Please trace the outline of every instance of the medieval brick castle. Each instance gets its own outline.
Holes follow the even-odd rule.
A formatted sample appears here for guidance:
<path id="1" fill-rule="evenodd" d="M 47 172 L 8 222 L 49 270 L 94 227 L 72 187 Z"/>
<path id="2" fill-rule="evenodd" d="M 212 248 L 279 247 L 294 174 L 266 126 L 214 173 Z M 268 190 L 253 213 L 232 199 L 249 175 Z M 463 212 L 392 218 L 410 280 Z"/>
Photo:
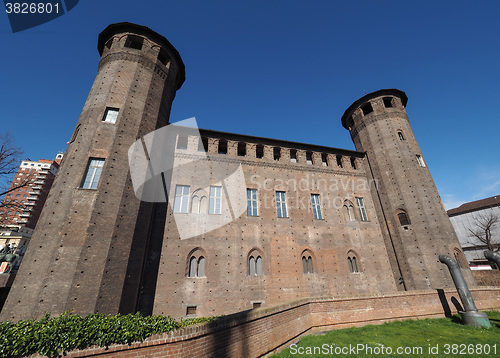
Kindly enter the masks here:
<path id="1" fill-rule="evenodd" d="M 101 58 L 97 75 L 72 137 L 23 262 L 0 317 L 15 320 L 40 317 L 45 312 L 56 314 L 72 309 L 77 313 L 141 313 L 180 316 L 222 315 L 306 297 L 355 295 L 412 290 L 454 288 L 448 269 L 437 260 L 440 254 L 462 257 L 463 253 L 409 123 L 405 110 L 407 95 L 398 89 L 379 90 L 355 101 L 344 113 L 341 122 L 351 135 L 357 151 L 205 130 L 199 130 L 199 136 L 179 135 L 171 138 L 176 161 L 196 160 L 190 170 L 171 175 L 171 184 L 167 192 L 170 203 L 139 200 L 132 181 L 128 158 L 129 148 L 141 138 L 168 124 L 172 100 L 184 81 L 184 65 L 178 52 L 164 37 L 145 27 L 129 23 L 110 24 L 99 36 L 98 47 Z M 236 184 L 243 193 L 244 210 L 240 214 L 222 178 L 200 178 L 200 166 L 207 162 L 241 168 Z M 183 231 L 201 226 L 202 219 L 210 217 L 230 218 L 232 219 L 210 230 L 183 238 Z M 467 266 L 462 270 L 470 285 L 476 284 Z"/>

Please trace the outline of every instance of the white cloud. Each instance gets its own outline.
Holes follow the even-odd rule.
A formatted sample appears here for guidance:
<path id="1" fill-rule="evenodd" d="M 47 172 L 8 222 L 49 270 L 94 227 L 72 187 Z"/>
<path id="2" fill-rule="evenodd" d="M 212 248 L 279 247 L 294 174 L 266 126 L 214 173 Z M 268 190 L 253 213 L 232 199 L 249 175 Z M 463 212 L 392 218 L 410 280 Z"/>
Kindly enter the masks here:
<path id="1" fill-rule="evenodd" d="M 453 194 L 444 194 L 440 197 L 442 197 L 443 203 L 447 211 L 448 210 L 458 207 L 466 202 L 465 200 L 459 199 Z"/>
<path id="2" fill-rule="evenodd" d="M 485 198 L 493 196 L 498 195 L 500 191 L 500 180 L 498 180 L 492 184 L 488 185 L 485 183 L 482 185 L 487 185 L 479 188 L 479 190 L 474 196 L 474 200 L 484 199 Z"/>

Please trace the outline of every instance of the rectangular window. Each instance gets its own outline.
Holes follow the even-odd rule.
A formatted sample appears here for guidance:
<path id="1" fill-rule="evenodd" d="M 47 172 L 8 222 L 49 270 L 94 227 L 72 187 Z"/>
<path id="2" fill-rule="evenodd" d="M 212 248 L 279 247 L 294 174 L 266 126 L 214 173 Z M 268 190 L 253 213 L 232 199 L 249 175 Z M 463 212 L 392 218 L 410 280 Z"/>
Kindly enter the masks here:
<path id="1" fill-rule="evenodd" d="M 321 210 L 320 201 L 320 195 L 318 194 L 311 194 L 311 198 L 312 206 L 313 211 L 314 219 L 321 220 L 323 219 Z"/>
<path id="2" fill-rule="evenodd" d="M 108 123 L 112 123 L 112 124 L 116 123 L 116 121 L 118 114 L 119 110 L 115 108 L 107 108 L 105 112 L 105 114 L 102 121 Z"/>
<path id="3" fill-rule="evenodd" d="M 247 216 L 258 216 L 257 195 L 257 189 L 247 189 Z"/>
<path id="4" fill-rule="evenodd" d="M 360 215 L 361 219 L 361 221 L 368 221 L 368 220 L 367 214 L 364 202 L 364 199 L 361 197 L 356 197 L 356 200 Z"/>
<path id="5" fill-rule="evenodd" d="M 222 191 L 220 186 L 210 186 L 209 210 L 209 214 L 221 214 L 221 197 Z"/>
<path id="6" fill-rule="evenodd" d="M 418 164 L 422 167 L 426 167 L 425 163 L 421 155 L 416 155 L 416 157 Z"/>
<path id="7" fill-rule="evenodd" d="M 188 316 L 192 316 L 196 315 L 197 307 L 198 306 L 187 306 L 186 309 L 186 315 Z"/>
<path id="8" fill-rule="evenodd" d="M 96 158 L 90 158 L 85 174 L 82 186 L 80 187 L 83 189 L 97 189 L 97 187 L 101 174 L 104 163 L 104 159 Z"/>
<path id="9" fill-rule="evenodd" d="M 276 197 L 277 213 L 277 217 L 280 218 L 286 218 L 287 216 L 286 203 L 285 192 L 283 191 L 276 191 Z"/>
<path id="10" fill-rule="evenodd" d="M 189 194 L 190 188 L 189 186 L 181 185 L 177 185 L 175 190 L 174 207 L 173 212 L 176 213 L 187 213 L 188 211 Z"/>
<path id="11" fill-rule="evenodd" d="M 177 142 L 177 149 L 183 150 L 187 150 L 188 144 L 188 136 L 184 135 L 178 135 Z"/>

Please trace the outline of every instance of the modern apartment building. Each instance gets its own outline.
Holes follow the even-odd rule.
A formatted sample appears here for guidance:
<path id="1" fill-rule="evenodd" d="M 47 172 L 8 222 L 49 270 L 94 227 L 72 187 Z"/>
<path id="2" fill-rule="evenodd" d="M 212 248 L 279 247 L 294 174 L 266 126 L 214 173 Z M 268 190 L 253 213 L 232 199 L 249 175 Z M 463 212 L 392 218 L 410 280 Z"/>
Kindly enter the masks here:
<path id="1" fill-rule="evenodd" d="M 37 223 L 48 194 L 58 170 L 60 164 L 63 157 L 63 153 L 58 153 L 54 160 L 41 159 L 37 161 L 23 160 L 9 188 L 9 192 L 4 197 L 0 206 L 0 224 L 5 225 L 19 225 L 34 229 Z"/>

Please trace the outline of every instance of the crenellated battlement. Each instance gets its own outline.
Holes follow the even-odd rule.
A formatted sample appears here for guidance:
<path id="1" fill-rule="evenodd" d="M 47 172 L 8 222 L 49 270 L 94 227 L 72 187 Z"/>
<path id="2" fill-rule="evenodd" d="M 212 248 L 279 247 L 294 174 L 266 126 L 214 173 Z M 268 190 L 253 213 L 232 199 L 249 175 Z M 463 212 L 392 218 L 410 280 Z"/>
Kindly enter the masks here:
<path id="1" fill-rule="evenodd" d="M 243 135 L 200 129 L 201 137 L 177 135 L 176 154 L 195 154 L 205 153 L 211 156 L 216 155 L 223 155 L 247 162 L 273 164 L 295 167 L 300 170 L 308 167 L 312 168 L 350 172 L 357 171 L 364 171 L 363 163 L 364 153 L 337 148 L 312 145 L 281 140 Z"/>

